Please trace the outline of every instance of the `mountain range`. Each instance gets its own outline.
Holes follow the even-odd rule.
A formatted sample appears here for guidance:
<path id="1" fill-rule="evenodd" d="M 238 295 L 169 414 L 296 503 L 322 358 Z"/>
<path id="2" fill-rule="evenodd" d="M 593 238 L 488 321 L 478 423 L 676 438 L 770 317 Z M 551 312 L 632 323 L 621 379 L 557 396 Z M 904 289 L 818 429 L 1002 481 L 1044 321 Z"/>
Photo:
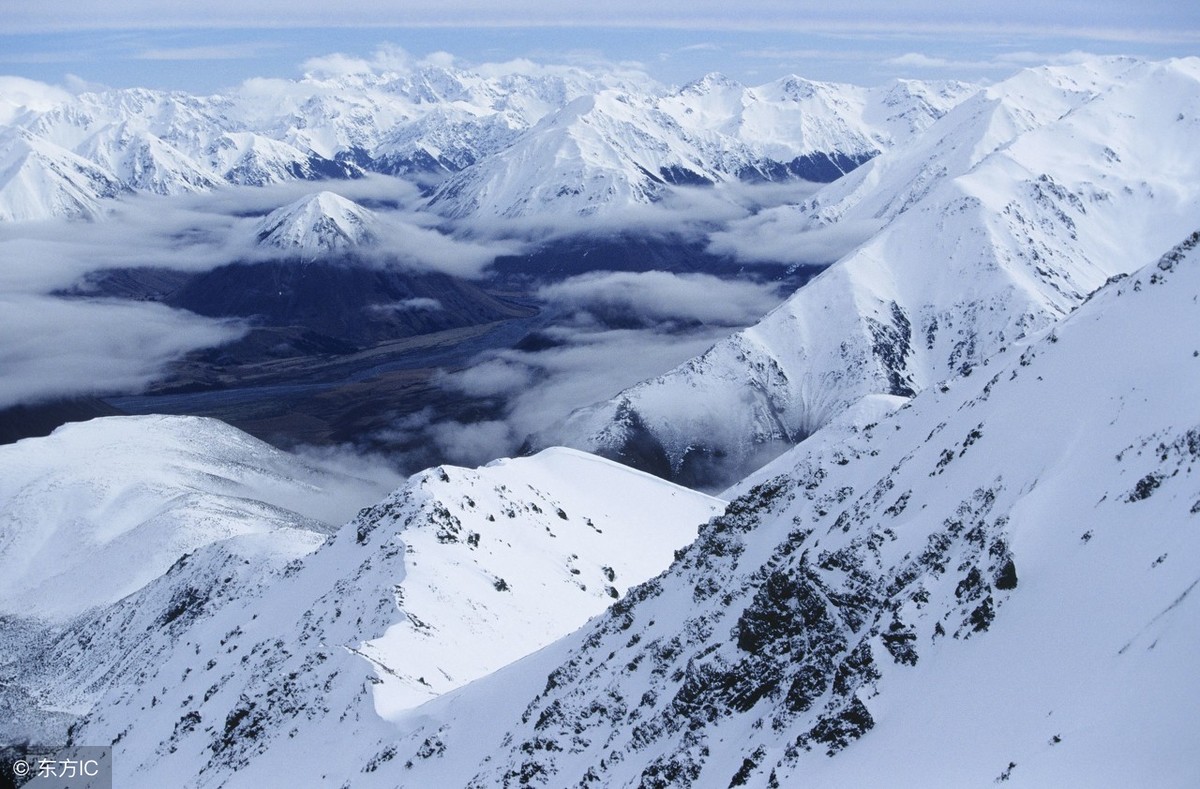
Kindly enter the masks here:
<path id="1" fill-rule="evenodd" d="M 398 175 L 425 184 L 446 178 L 430 198 L 430 205 L 448 217 L 526 216 L 548 212 L 582 214 L 660 199 L 667 185 L 746 180 L 829 180 L 918 133 L 974 89 L 965 83 L 897 82 L 875 89 L 787 78 L 752 89 L 715 74 L 680 88 L 572 68 L 547 69 L 541 73 L 480 73 L 450 67 L 422 66 L 408 70 L 334 77 L 311 75 L 297 81 L 252 80 L 226 94 L 209 96 L 130 89 L 66 96 L 51 87 L 18 95 L 0 131 L 0 222 L 62 217 L 94 219 L 103 215 L 107 199 L 137 192 L 165 195 L 204 192 L 226 185 L 266 185 L 301 180 L 357 178 L 371 172 Z"/>
<path id="2" fill-rule="evenodd" d="M 751 89 L 714 74 L 676 91 L 569 69 L 486 75 L 425 66 L 398 74 L 248 83 L 226 98 L 124 91 L 7 106 L 6 138 L 34 150 L 0 188 L 7 219 L 93 216 L 138 187 L 91 138 L 120 139 L 118 117 L 185 152 L 221 185 L 388 172 L 421 181 L 425 207 L 463 224 L 612 218 L 675 193 L 780 178 L 829 183 L 712 229 L 706 244 L 745 266 L 802 264 L 833 235 L 852 248 L 761 320 L 678 367 L 577 412 L 529 439 L 530 454 L 473 469 L 440 464 L 399 481 L 367 459 L 285 453 L 215 420 L 192 417 L 103 417 L 0 447 L 0 744 L 15 754 L 66 744 L 111 746 L 119 786 L 653 787 L 1194 785 L 1200 779 L 1193 657 L 1200 645 L 1196 566 L 1200 556 L 1200 190 L 1200 60 L 1103 59 L 1027 70 L 988 87 L 900 82 L 873 91 L 788 78 Z M 338 258 L 372 247 L 388 207 L 345 199 L 329 180 L 316 192 L 237 226 L 277 258 L 261 271 L 325 281 Z M 209 284 L 204 301 L 216 310 L 221 285 Z"/>
<path id="3" fill-rule="evenodd" d="M 721 488 L 812 433 L 866 394 L 910 396 L 948 377 L 964 375 L 1008 345 L 1063 318 L 1111 276 L 1128 272 L 1190 232 L 1200 213 L 1200 154 L 1185 142 L 1200 122 L 1200 64 L 1193 60 L 1153 63 L 1116 59 L 1070 67 L 1050 67 L 1023 72 L 964 101 L 909 144 L 893 149 L 795 205 L 768 209 L 728 231 L 732 245 L 750 255 L 779 255 L 783 246 L 801 244 L 805 234 L 841 225 L 870 224 L 879 230 L 759 322 L 673 370 L 569 416 L 565 422 L 534 438 L 533 446 L 564 444 L 613 457 L 687 484 Z"/>

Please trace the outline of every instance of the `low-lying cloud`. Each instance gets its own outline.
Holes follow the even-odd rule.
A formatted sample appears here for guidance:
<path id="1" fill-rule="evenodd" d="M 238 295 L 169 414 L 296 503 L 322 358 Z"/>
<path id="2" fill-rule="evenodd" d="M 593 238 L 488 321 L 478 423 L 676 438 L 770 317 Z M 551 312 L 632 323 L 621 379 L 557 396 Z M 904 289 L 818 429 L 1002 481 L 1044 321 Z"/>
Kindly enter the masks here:
<path id="1" fill-rule="evenodd" d="M 610 237 L 618 235 L 636 235 L 644 237 L 669 237 L 700 238 L 733 222 L 753 216 L 763 210 L 803 200 L 815 192 L 821 185 L 809 182 L 796 181 L 785 183 L 744 183 L 731 181 L 708 186 L 671 186 L 657 202 L 614 207 L 586 216 L 551 214 L 523 217 L 468 217 L 456 221 L 456 232 L 464 237 L 491 239 L 517 239 L 535 242 L 581 237 Z"/>
<path id="2" fill-rule="evenodd" d="M 424 442 L 449 462 L 472 466 L 519 452 L 527 436 L 544 430 L 576 409 L 607 398 L 636 383 L 662 373 L 699 354 L 728 334 L 729 328 L 702 325 L 685 331 L 665 332 L 655 328 L 621 329 L 576 325 L 558 325 L 541 332 L 549 347 L 536 351 L 505 349 L 482 354 L 471 367 L 441 375 L 439 385 L 450 393 L 465 394 L 483 403 L 493 403 L 495 416 L 477 421 L 438 419 L 431 409 L 408 417 L 394 425 L 389 437 L 394 440 Z"/>
<path id="3" fill-rule="evenodd" d="M 706 274 L 677 274 L 661 271 L 642 272 L 597 272 L 582 275 L 543 287 L 538 295 L 556 309 L 587 312 L 600 319 L 621 322 L 627 317 L 642 322 L 684 321 L 723 326 L 744 325 L 759 318 L 776 305 L 780 299 L 773 286 L 746 280 L 725 280 Z"/>
<path id="4" fill-rule="evenodd" d="M 68 300 L 43 295 L 0 295 L 0 408 L 64 397 L 137 390 L 158 376 L 165 365 L 191 350 L 229 342 L 243 333 L 238 324 L 211 320 L 155 304 L 109 300 Z"/>
<path id="5" fill-rule="evenodd" d="M 852 221 L 844 220 L 835 224 L 813 227 L 811 220 L 788 206 L 773 209 L 731 224 L 727 227 L 710 235 L 708 251 L 714 254 L 727 255 L 746 263 L 782 263 L 802 265 L 825 265 L 835 262 L 865 242 L 880 229 L 880 223 L 874 220 Z"/>
<path id="6" fill-rule="evenodd" d="M 379 214 L 379 244 L 356 255 L 359 264 L 439 273 L 478 279 L 497 256 L 521 250 L 521 242 L 460 240 L 437 229 L 439 218 L 419 210 L 420 195 L 416 187 L 398 179 L 379 176 L 348 181 L 286 184 L 267 187 L 228 187 L 209 193 L 168 197 L 136 195 L 110 204 L 110 214 L 95 222 L 53 221 L 0 224 L 0 371 L 0 406 L 79 394 L 124 392 L 140 388 L 161 374 L 166 365 L 190 351 L 227 342 L 238 336 L 241 330 L 187 313 L 145 303 L 59 297 L 60 292 L 88 292 L 87 275 L 104 270 L 151 268 L 199 273 L 232 263 L 275 259 L 286 254 L 258 246 L 255 229 L 264 214 L 319 189 L 332 188 L 347 198 L 375 207 Z M 435 299 L 397 301 L 390 309 L 406 311 L 435 311 L 442 307 Z"/>

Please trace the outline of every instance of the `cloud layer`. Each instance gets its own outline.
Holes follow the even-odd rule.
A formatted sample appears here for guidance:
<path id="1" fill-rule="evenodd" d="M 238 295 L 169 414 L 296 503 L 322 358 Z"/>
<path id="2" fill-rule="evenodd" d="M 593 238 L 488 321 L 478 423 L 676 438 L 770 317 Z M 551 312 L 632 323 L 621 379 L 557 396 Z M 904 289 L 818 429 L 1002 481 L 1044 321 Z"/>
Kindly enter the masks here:
<path id="1" fill-rule="evenodd" d="M 217 345 L 237 338 L 243 331 L 237 324 L 213 321 L 155 304 L 104 300 L 72 300 L 33 295 L 9 295 L 0 298 L 0 408 L 81 394 L 101 394 L 138 389 L 159 375 L 165 364 L 196 348 Z"/>
<path id="2" fill-rule="evenodd" d="M 771 286 L 749 281 L 729 281 L 705 274 L 676 274 L 660 271 L 642 272 L 594 272 L 543 287 L 539 292 L 540 297 L 560 310 L 586 312 L 607 323 L 683 321 L 722 326 L 740 326 L 759 318 L 779 302 Z"/>
<path id="3" fill-rule="evenodd" d="M 478 278 L 498 254 L 517 252 L 522 244 L 509 240 L 486 242 L 454 239 L 433 226 L 439 219 L 411 208 L 420 198 L 416 187 L 394 178 L 374 177 L 350 181 L 289 184 L 271 187 L 231 187 L 211 193 L 176 197 L 136 196 L 114 203 L 110 216 L 95 222 L 52 221 L 0 225 L 0 388 L 0 407 L 72 395 L 123 392 L 139 389 L 158 376 L 170 362 L 195 349 L 222 344 L 243 333 L 237 326 L 154 304 L 56 295 L 81 288 L 89 272 L 144 267 L 199 272 L 234 262 L 270 259 L 285 253 L 257 247 L 254 229 L 260 216 L 309 192 L 333 186 L 348 199 L 385 202 L 398 208 L 382 210 L 379 228 L 380 246 L 363 252 L 368 265 L 392 266 Z M 437 310 L 441 305 L 430 299 L 416 299 L 394 305 L 397 310 Z"/>
<path id="4" fill-rule="evenodd" d="M 712 276 L 657 272 L 595 272 L 545 287 L 539 292 L 553 316 L 550 326 L 537 332 L 534 341 L 511 348 L 486 352 L 464 369 L 442 374 L 438 384 L 447 391 L 492 404 L 491 417 L 471 422 L 436 418 L 432 411 L 411 416 L 394 426 L 391 439 L 426 442 L 450 461 L 469 465 L 516 453 L 528 435 L 545 429 L 578 408 L 611 396 L 628 387 L 670 369 L 708 349 L 734 326 L 748 326 L 783 299 L 771 284 L 722 280 Z"/>

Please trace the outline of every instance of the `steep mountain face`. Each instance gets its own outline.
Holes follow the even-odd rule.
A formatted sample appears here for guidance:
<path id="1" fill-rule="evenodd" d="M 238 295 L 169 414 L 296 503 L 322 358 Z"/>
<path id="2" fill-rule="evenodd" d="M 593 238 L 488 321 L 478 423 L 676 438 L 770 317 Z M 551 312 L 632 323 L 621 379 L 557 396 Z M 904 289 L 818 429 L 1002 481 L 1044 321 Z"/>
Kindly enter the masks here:
<path id="1" fill-rule="evenodd" d="M 723 239 L 735 249 L 787 248 L 802 244 L 803 233 L 839 226 L 883 223 L 882 229 L 757 324 L 670 372 L 570 416 L 565 423 L 534 439 L 534 445 L 564 444 L 584 448 L 692 485 L 721 488 L 827 423 L 857 399 L 872 393 L 909 396 L 948 376 L 967 372 L 1019 338 L 1058 321 L 1104 281 L 1186 233 L 1200 210 L 1200 159 L 1187 141 L 1200 122 L 1200 62 L 1193 59 L 1157 64 L 1118 60 L 1025 72 L 962 103 L 910 144 L 883 155 L 799 205 L 763 211 Z"/>
<path id="2" fill-rule="evenodd" d="M 552 215 L 592 215 L 607 207 L 651 203 L 661 198 L 670 183 L 711 184 L 720 176 L 697 158 L 670 117 L 654 111 L 652 100 L 613 90 L 580 98 L 546 118 L 504 151 L 448 180 L 431 197 L 430 206 L 453 219 L 468 216 L 513 218 Z"/>
<path id="3" fill-rule="evenodd" d="M 114 742 L 121 785 L 243 786 L 312 780 L 359 786 L 736 786 L 933 784 L 1186 785 L 1195 777 L 1192 656 L 1200 644 L 1194 570 L 1200 551 L 1192 521 L 1200 514 L 1199 348 L 1191 332 L 1200 300 L 1200 232 L 1155 263 L 1107 284 L 1069 317 L 865 426 L 846 420 L 816 434 L 742 484 L 725 512 L 704 525 L 666 573 L 637 587 L 579 631 L 497 671 L 496 667 L 553 639 L 559 609 L 596 612 L 639 571 L 609 562 L 610 554 L 648 566 L 670 550 L 661 528 L 706 516 L 714 502 L 602 460 L 564 449 L 480 469 L 433 468 L 358 517 L 314 553 L 271 574 L 248 564 L 226 543 L 198 550 L 133 597 L 75 622 L 48 650 L 59 682 L 96 691 L 90 714 L 72 730 L 75 742 Z M 413 708 L 414 703 L 474 677 L 481 679 Z M 861 411 L 887 414 L 890 402 L 867 402 Z M 128 655 L 109 670 L 108 655 Z"/>
<path id="4" fill-rule="evenodd" d="M 436 695 L 464 684 L 565 635 L 669 563 L 674 551 L 694 538 L 698 524 L 720 510 L 724 503 L 590 455 L 563 448 L 474 470 L 440 467 L 421 473 L 376 506 L 367 508 L 309 556 L 283 555 L 285 544 L 240 534 L 193 550 L 140 590 L 112 605 L 94 608 L 56 628 L 24 620 L 6 672 L 19 677 L 26 710 L 42 708 L 41 726 L 52 734 L 85 712 L 89 723 L 72 731 L 75 741 L 120 741 L 132 770 L 119 778 L 121 785 L 227 780 L 230 770 L 251 768 L 272 744 L 289 748 L 301 730 L 335 727 L 373 736 L 389 727 L 386 720 Z"/>
<path id="5" fill-rule="evenodd" d="M 117 174 L 126 186 L 136 191 L 162 195 L 168 195 L 207 191 L 218 187 L 222 180 L 215 177 L 207 167 L 158 137 L 125 121 L 106 128 L 83 141 L 77 151 L 88 161 L 97 163 L 108 172 Z"/>
<path id="6" fill-rule="evenodd" d="M 311 257 L 323 256 L 371 244 L 377 237 L 379 221 L 373 212 L 354 202 L 329 191 L 322 191 L 301 198 L 268 214 L 255 226 L 255 235 L 260 246 Z"/>
<path id="7" fill-rule="evenodd" d="M 251 80 L 227 95 L 203 97 L 138 89 L 67 96 L 55 89 L 11 81 L 0 84 L 6 128 L 36 141 L 45 168 L 83 192 L 68 199 L 45 187 L 30 194 L 29 177 L 0 173 L 0 220 L 97 216 L 97 203 L 124 189 L 165 195 L 208 190 L 223 184 L 262 185 L 289 181 L 355 177 L 369 171 L 409 177 L 421 183 L 463 173 L 439 192 L 432 203 L 454 218 L 469 215 L 485 219 L 567 211 L 582 214 L 656 200 L 672 185 L 713 183 L 722 180 L 830 180 L 918 132 L 974 89 L 959 83 L 901 83 L 876 90 L 791 79 L 749 89 L 712 75 L 675 93 L 647 79 L 530 64 L 469 70 L 425 64 L 333 77 L 312 74 L 299 81 Z M 76 176 L 63 173 L 64 158 Z"/>
<path id="8" fill-rule="evenodd" d="M 919 396 L 892 416 L 858 429 L 818 433 L 743 484 L 724 515 L 711 521 L 665 575 L 637 588 L 599 620 L 540 654 L 429 704 L 398 722 L 397 732 L 342 758 L 356 785 L 547 786 L 772 786 L 957 785 L 1186 785 L 1196 779 L 1197 733 L 1188 723 L 1199 699 L 1190 660 L 1200 643 L 1195 568 L 1200 546 L 1195 527 L 1200 511 L 1200 351 L 1193 331 L 1200 299 L 1199 233 L 1159 261 L 1106 286 L 1060 325 Z"/>

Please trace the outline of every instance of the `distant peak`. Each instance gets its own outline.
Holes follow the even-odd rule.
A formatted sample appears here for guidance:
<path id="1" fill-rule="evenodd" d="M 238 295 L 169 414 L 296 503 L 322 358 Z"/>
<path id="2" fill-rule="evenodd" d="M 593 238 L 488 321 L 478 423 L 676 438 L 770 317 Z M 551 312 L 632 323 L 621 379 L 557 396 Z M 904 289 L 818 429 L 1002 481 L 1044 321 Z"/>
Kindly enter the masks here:
<path id="1" fill-rule="evenodd" d="M 685 86 L 678 91 L 682 94 L 706 94 L 715 89 L 727 88 L 740 89 L 744 87 L 742 84 L 720 72 L 711 72 Z"/>
<path id="2" fill-rule="evenodd" d="M 256 235 L 260 246 L 309 252 L 325 252 L 342 251 L 373 243 L 377 236 L 376 230 L 378 221 L 374 213 L 355 202 L 329 191 L 321 191 L 301 198 L 270 213 L 256 226 Z"/>

